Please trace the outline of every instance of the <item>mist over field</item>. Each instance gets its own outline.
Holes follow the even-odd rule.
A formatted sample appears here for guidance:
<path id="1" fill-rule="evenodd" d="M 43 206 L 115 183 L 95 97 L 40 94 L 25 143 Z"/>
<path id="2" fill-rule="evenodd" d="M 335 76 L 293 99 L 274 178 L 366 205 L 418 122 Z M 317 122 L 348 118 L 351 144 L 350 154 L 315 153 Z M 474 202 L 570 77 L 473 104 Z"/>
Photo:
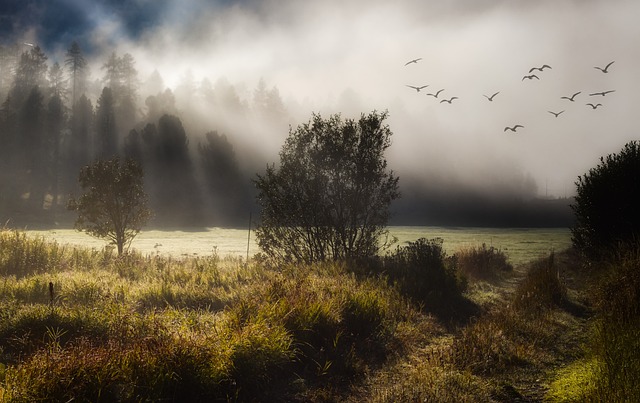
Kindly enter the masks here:
<path id="1" fill-rule="evenodd" d="M 387 156 L 390 168 L 399 176 L 402 198 L 392 205 L 394 224 L 510 226 L 565 226 L 571 223 L 570 199 L 576 178 L 597 163 L 600 156 L 618 151 L 628 141 L 636 138 L 640 57 L 638 16 L 640 4 L 632 0 L 600 1 L 412 1 L 213 1 L 35 1 L 9 1 L 0 6 L 0 42 L 3 49 L 0 70 L 0 99 L 3 103 L 3 139 L 10 137 L 10 111 L 19 117 L 22 104 L 5 102 L 14 90 L 22 54 L 41 48 L 48 69 L 41 86 L 51 88 L 51 69 L 56 62 L 63 68 L 65 119 L 73 117 L 72 103 L 81 97 L 71 90 L 67 52 L 75 40 L 87 63 L 83 92 L 95 110 L 104 103 L 103 89 L 113 83 L 117 146 L 140 154 L 146 165 L 146 181 L 164 224 L 246 225 L 250 209 L 256 211 L 250 179 L 278 160 L 279 151 L 290 129 L 308 121 L 313 113 L 356 118 L 375 109 L 389 111 L 387 123 L 394 134 Z M 35 193 L 3 176 L 3 221 L 17 210 L 27 216 L 21 205 Z M 109 63 L 128 61 L 130 86 L 110 75 Z M 72 190 L 74 170 L 59 171 L 62 195 Z M 61 130 L 63 159 L 73 143 L 71 125 Z M 99 155 L 98 145 L 88 142 L 86 157 Z M 168 151 L 160 157 L 157 144 L 164 144 Z M 51 93 L 43 91 L 43 108 Z M 613 61 L 606 73 L 594 67 L 603 67 Z M 176 118 L 159 122 L 165 113 Z M 505 128 L 521 125 L 514 133 Z M 43 194 L 54 191 L 43 185 Z M 572 101 L 564 98 L 579 92 Z"/>

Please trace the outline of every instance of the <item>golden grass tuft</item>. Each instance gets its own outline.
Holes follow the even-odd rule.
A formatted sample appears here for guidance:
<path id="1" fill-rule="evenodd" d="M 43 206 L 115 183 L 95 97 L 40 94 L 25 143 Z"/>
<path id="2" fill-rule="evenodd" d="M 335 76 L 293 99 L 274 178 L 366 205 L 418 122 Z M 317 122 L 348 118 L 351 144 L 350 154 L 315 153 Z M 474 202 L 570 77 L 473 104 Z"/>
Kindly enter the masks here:
<path id="1" fill-rule="evenodd" d="M 507 255 L 499 249 L 492 246 L 487 247 L 484 243 L 479 247 L 475 246 L 462 248 L 455 253 L 451 258 L 455 263 L 459 271 L 464 275 L 473 280 L 490 280 L 498 278 L 503 274 L 513 271 L 513 266 L 509 263 Z"/>
<path id="2" fill-rule="evenodd" d="M 555 255 L 552 251 L 548 258 L 538 260 L 531 265 L 525 278 L 517 286 L 514 299 L 514 306 L 522 312 L 530 312 L 534 313 L 561 306 L 567 299 L 567 289 L 562 279 L 558 268 L 555 263 Z"/>

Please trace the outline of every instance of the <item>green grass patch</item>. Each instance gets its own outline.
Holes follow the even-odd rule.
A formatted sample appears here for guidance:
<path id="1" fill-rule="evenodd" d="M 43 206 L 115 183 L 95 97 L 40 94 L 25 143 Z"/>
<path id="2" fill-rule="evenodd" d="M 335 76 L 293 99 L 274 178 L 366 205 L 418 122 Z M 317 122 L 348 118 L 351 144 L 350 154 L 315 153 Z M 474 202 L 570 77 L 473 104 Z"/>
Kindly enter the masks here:
<path id="1" fill-rule="evenodd" d="M 557 378 L 552 382 L 546 395 L 548 400 L 556 402 L 582 402 L 595 401 L 591 398 L 594 396 L 602 371 L 602 363 L 597 359 L 592 359 L 588 360 L 580 360 L 562 369 L 556 374 Z"/>

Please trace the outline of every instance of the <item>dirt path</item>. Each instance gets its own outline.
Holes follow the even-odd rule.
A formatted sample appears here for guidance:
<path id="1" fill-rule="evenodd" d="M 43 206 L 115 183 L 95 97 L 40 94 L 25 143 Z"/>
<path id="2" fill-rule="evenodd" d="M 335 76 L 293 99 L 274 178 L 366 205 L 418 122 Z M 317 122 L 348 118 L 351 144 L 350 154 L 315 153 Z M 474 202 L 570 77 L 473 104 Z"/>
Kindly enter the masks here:
<path id="1" fill-rule="evenodd" d="M 577 265 L 577 257 L 567 251 L 555 254 L 554 264 L 562 283 L 566 286 L 567 298 L 561 305 L 546 313 L 553 337 L 549 342 L 538 344 L 544 354 L 548 354 L 548 358 L 543 361 L 542 365 L 521 368 L 515 367 L 509 377 L 510 381 L 506 392 L 510 392 L 512 398 L 507 401 L 520 402 L 545 402 L 545 396 L 559 369 L 566 367 L 581 357 L 588 332 L 588 321 L 591 316 L 591 311 L 588 305 L 586 294 L 586 282 Z M 501 284 L 501 290 L 506 300 L 512 299 L 517 287 L 526 277 L 531 265 L 525 265 L 514 269 L 513 275 L 503 280 Z"/>
<path id="2" fill-rule="evenodd" d="M 567 298 L 559 306 L 530 315 L 512 306 L 519 285 L 526 279 L 533 264 L 518 267 L 498 280 L 470 282 L 468 296 L 480 309 L 481 313 L 466 323 L 442 327 L 441 331 L 432 333 L 433 337 L 418 338 L 400 355 L 386 366 L 375 372 L 345 400 L 349 402 L 366 401 L 385 403 L 398 401 L 475 402 L 544 402 L 547 393 L 559 370 L 581 358 L 586 337 L 590 312 L 586 304 L 585 282 L 575 264 L 575 258 L 564 252 L 555 255 L 554 265 L 567 289 Z"/>

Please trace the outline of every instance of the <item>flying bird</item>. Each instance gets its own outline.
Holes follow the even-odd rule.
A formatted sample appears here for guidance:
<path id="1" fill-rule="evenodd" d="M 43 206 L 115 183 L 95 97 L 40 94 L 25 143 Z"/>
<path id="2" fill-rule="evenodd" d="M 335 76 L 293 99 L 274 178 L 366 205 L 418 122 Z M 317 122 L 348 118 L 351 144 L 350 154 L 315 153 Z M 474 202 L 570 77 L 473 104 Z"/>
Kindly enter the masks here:
<path id="1" fill-rule="evenodd" d="M 613 61 L 612 61 L 609 63 L 603 68 L 596 66 L 594 68 L 599 70 L 603 72 L 604 73 L 608 73 L 608 68 L 615 62 Z"/>
<path id="2" fill-rule="evenodd" d="M 615 90 L 607 90 L 609 91 L 598 92 L 589 94 L 590 96 L 594 96 L 599 95 L 604 96 L 609 93 L 615 92 Z"/>
<path id="3" fill-rule="evenodd" d="M 498 93 L 499 95 L 499 92 L 495 92 L 493 95 L 489 96 L 483 94 L 483 96 L 487 98 L 489 101 L 493 101 L 493 99 Z"/>
<path id="4" fill-rule="evenodd" d="M 446 102 L 450 104 L 451 104 L 454 99 L 458 99 L 459 98 L 454 96 L 449 99 L 444 99 L 439 102 L 441 103 Z"/>
<path id="5" fill-rule="evenodd" d="M 524 126 L 517 124 L 515 126 L 511 127 L 505 127 L 503 131 L 506 132 L 507 130 L 511 130 L 512 132 L 516 132 L 517 128 L 524 128 Z"/>
<path id="6" fill-rule="evenodd" d="M 412 63 L 416 63 L 417 65 L 418 61 L 422 60 L 422 58 L 419 58 L 411 60 L 406 63 L 405 62 L 405 66 L 406 66 Z"/>
<path id="7" fill-rule="evenodd" d="M 552 67 L 546 64 L 545 64 L 540 67 L 532 67 L 529 71 L 529 73 L 531 73 L 535 70 L 542 71 L 546 68 L 552 69 L 550 68 Z"/>
<path id="8" fill-rule="evenodd" d="M 589 103 L 585 104 L 588 105 L 592 107 L 592 109 L 596 109 L 600 106 L 601 106 L 603 105 L 599 103 L 594 105 L 595 104 Z"/>
<path id="9" fill-rule="evenodd" d="M 559 112 L 547 111 L 552 114 L 557 118 L 558 116 L 564 112 L 564 110 L 563 110 Z"/>
<path id="10" fill-rule="evenodd" d="M 566 99 L 571 101 L 574 102 L 574 98 L 579 94 L 582 92 L 580 91 L 575 93 L 570 97 L 565 96 L 559 97 L 562 99 Z"/>
<path id="11" fill-rule="evenodd" d="M 421 89 L 428 87 L 428 85 L 420 86 L 419 87 L 415 86 L 408 85 L 406 86 L 414 89 L 418 92 L 420 92 Z"/>
<path id="12" fill-rule="evenodd" d="M 538 79 L 539 81 L 539 77 L 537 75 L 533 74 L 529 75 L 525 75 L 522 79 L 523 82 L 525 79 L 529 79 L 530 80 L 534 78 Z"/>
<path id="13" fill-rule="evenodd" d="M 438 95 L 443 91 L 445 90 L 443 89 L 438 90 L 435 94 L 429 93 L 426 95 L 431 96 L 432 96 L 436 98 L 438 98 Z"/>

